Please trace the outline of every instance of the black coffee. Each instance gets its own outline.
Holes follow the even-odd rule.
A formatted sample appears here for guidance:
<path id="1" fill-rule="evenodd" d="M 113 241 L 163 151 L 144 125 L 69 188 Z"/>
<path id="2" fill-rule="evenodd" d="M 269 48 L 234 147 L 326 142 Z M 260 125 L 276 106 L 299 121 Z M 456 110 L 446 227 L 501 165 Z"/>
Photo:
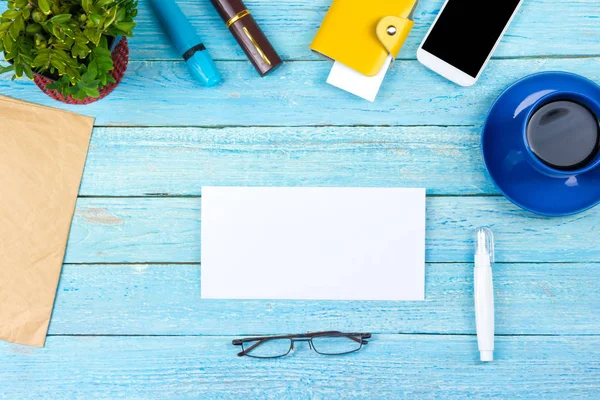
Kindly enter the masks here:
<path id="1" fill-rule="evenodd" d="M 534 113 L 527 126 L 527 139 L 530 147 L 535 155 L 543 162 L 553 168 L 563 170 L 574 170 L 584 167 L 596 157 L 600 148 L 600 126 L 597 117 L 587 107 L 572 101 L 554 101 L 543 106 Z"/>

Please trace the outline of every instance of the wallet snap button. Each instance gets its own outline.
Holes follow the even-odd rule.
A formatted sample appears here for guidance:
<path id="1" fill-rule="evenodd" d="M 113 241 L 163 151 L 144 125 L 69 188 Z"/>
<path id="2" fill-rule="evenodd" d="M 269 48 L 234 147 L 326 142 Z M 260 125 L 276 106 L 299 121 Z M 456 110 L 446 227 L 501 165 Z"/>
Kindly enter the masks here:
<path id="1" fill-rule="evenodd" d="M 387 31 L 388 35 L 392 36 L 396 34 L 397 32 L 397 30 L 395 26 L 391 25 L 389 27 L 388 25 Z"/>

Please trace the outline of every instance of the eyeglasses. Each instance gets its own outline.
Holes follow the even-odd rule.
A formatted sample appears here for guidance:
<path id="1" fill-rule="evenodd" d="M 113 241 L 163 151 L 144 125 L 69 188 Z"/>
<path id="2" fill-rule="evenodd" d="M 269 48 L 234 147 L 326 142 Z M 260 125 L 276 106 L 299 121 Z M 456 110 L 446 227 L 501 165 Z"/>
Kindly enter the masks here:
<path id="1" fill-rule="evenodd" d="M 294 348 L 294 343 L 299 342 L 308 342 L 311 349 L 322 355 L 342 355 L 352 353 L 360 350 L 364 345 L 368 343 L 367 339 L 371 338 L 371 333 L 344 333 L 336 331 L 328 331 L 293 335 L 257 337 L 233 340 L 232 345 L 241 346 L 242 351 L 237 354 L 239 356 L 246 356 L 254 358 L 278 358 L 288 355 Z"/>

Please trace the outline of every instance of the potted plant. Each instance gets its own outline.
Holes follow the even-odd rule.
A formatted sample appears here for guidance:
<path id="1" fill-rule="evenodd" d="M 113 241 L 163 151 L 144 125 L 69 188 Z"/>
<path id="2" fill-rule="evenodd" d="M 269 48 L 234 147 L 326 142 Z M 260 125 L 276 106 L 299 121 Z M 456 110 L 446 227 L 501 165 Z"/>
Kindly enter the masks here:
<path id="1" fill-rule="evenodd" d="M 110 93 L 123 77 L 128 61 L 128 47 L 126 37 L 131 36 L 137 11 L 138 0 L 7 0 L 8 8 L 0 18 L 0 49 L 9 65 L 0 65 L 0 73 L 13 72 L 13 79 L 25 76 L 33 80 L 42 90 L 55 99 L 69 103 L 84 104 L 96 101 Z"/>

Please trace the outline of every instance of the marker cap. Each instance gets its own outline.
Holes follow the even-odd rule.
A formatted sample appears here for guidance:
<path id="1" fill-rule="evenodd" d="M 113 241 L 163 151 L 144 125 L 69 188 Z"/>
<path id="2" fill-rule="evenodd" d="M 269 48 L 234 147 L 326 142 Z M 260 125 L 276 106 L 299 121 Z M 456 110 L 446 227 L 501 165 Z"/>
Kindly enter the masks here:
<path id="1" fill-rule="evenodd" d="M 218 85 L 222 80 L 221 76 L 214 63 L 214 62 L 206 50 L 200 50 L 202 51 L 197 51 L 186 60 L 186 63 L 194 76 L 204 85 L 208 87 Z"/>

